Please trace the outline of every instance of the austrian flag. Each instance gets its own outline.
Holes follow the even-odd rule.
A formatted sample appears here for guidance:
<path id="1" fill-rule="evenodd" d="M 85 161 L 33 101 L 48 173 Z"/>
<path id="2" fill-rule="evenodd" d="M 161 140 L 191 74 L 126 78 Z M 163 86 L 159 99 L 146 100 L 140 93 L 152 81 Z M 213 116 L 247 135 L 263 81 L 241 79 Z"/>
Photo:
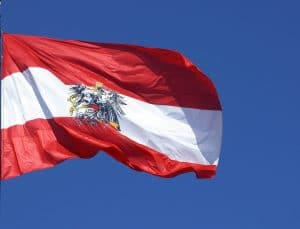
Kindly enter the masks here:
<path id="1" fill-rule="evenodd" d="M 186 172 L 194 172 L 198 178 L 209 178 L 215 175 L 220 153 L 222 128 L 222 115 L 221 106 L 215 89 L 211 81 L 183 55 L 175 51 L 130 45 L 59 40 L 41 37 L 9 34 L 5 33 L 3 37 L 3 58 L 1 94 L 1 179 L 11 178 L 31 171 L 51 167 L 65 160 L 73 158 L 91 158 L 99 152 L 104 152 L 133 169 L 164 177 L 171 177 Z"/>

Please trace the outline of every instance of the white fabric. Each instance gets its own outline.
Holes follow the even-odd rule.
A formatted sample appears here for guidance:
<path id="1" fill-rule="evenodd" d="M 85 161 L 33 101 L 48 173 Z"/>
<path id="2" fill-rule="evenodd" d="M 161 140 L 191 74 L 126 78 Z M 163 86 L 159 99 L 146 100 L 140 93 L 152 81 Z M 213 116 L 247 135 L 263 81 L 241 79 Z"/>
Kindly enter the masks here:
<path id="1" fill-rule="evenodd" d="M 127 104 L 123 108 L 125 115 L 120 117 L 121 133 L 131 139 L 139 143 L 150 147 L 174 160 L 202 164 L 217 164 L 219 156 L 221 144 L 222 122 L 222 111 L 183 108 L 174 106 L 160 105 L 153 105 L 124 95 Z M 21 125 L 30 120 L 40 118 L 49 119 L 53 117 L 71 117 L 69 112 L 70 104 L 67 100 L 69 93 L 69 89 L 71 85 L 66 85 L 50 72 L 42 68 L 32 67 L 22 73 L 18 72 L 6 77 L 2 81 L 2 128 L 7 128 L 16 125 Z"/>

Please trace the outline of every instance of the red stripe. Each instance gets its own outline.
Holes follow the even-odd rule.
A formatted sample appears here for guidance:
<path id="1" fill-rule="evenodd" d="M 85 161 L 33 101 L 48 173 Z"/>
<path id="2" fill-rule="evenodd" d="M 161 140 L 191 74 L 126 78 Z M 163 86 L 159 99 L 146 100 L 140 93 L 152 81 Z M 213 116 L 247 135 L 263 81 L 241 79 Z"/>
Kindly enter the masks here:
<path id="1" fill-rule="evenodd" d="M 77 41 L 66 41 L 40 37 L 8 34 L 4 34 L 3 65 L 3 78 L 16 72 L 21 72 L 30 67 L 42 67 L 47 69 L 62 80 L 66 84 L 76 84 L 83 83 L 87 85 L 93 85 L 100 80 L 107 87 L 134 98 L 153 104 L 170 105 L 202 109 L 221 110 L 221 106 L 215 89 L 210 79 L 206 76 L 186 58 L 178 52 L 169 50 L 151 48 L 147 48 L 139 46 L 116 44 L 96 43 Z"/>
<path id="2" fill-rule="evenodd" d="M 3 142 L 2 163 L 2 179 L 5 179 L 21 175 L 21 174 L 45 168 L 51 167 L 67 159 L 74 158 L 89 158 L 94 156 L 99 151 L 104 151 L 122 163 L 136 170 L 146 172 L 157 176 L 166 177 L 172 177 L 185 172 L 194 172 L 198 178 L 209 178 L 215 176 L 216 166 L 212 165 L 203 165 L 176 161 L 170 159 L 166 156 L 146 146 L 137 143 L 122 135 L 113 128 L 108 125 L 92 125 L 79 124 L 72 118 L 57 118 L 53 119 L 38 119 L 30 121 L 23 125 L 14 126 L 7 129 L 2 129 Z"/>

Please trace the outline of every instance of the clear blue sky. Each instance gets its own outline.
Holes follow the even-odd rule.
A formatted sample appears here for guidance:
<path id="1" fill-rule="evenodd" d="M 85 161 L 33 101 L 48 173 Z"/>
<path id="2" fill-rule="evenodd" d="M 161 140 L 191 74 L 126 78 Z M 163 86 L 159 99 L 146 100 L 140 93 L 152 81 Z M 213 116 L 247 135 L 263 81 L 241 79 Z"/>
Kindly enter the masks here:
<path id="1" fill-rule="evenodd" d="M 176 49 L 182 52 L 211 77 L 217 87 L 224 111 L 224 134 L 221 158 L 217 178 L 210 180 L 197 180 L 193 174 L 186 174 L 170 179 L 164 179 L 131 170 L 102 153 L 90 160 L 70 160 L 52 169 L 35 172 L 3 182 L 0 229 L 107 228 L 154 229 L 152 228 L 193 229 L 205 228 L 212 229 L 265 229 L 300 228 L 300 138 L 300 95 L 299 91 L 300 77 L 300 28 L 299 1 L 256 0 L 244 1 L 156 0 L 147 1 L 115 0 L 106 1 L 92 0 L 77 1 L 73 0 L 5 0 L 3 15 L 5 32 L 40 35 L 61 38 L 137 44 L 148 46 Z"/>

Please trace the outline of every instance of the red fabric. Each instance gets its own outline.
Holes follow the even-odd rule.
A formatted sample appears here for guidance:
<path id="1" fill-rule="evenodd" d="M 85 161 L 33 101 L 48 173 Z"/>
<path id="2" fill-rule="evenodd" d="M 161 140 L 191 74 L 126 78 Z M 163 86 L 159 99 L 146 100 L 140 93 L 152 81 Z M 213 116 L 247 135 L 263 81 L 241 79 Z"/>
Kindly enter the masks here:
<path id="1" fill-rule="evenodd" d="M 109 125 L 99 124 L 94 126 L 82 124 L 80 125 L 72 118 L 56 118 L 52 119 L 38 119 L 30 121 L 23 125 L 18 125 L 2 130 L 3 143 L 1 179 L 5 179 L 21 175 L 21 174 L 40 169 L 51 167 L 67 159 L 74 158 L 89 158 L 94 156 L 99 150 L 104 151 L 122 163 L 138 171 L 144 171 L 157 176 L 166 177 L 172 177 L 184 172 L 194 172 L 200 178 L 209 178 L 214 176 L 216 171 L 216 166 L 212 165 L 203 165 L 176 161 L 170 159 L 164 155 L 150 148 L 135 142 L 126 137 Z"/>
<path id="2" fill-rule="evenodd" d="M 58 77 L 66 84 L 76 84 L 83 83 L 87 85 L 93 85 L 97 82 L 102 82 L 105 86 L 121 93 L 146 102 L 154 104 L 169 105 L 202 109 L 221 110 L 221 106 L 215 89 L 211 81 L 185 57 L 178 52 L 169 50 L 141 47 L 141 46 L 117 44 L 97 43 L 78 41 L 66 41 L 40 37 L 8 34 L 4 34 L 3 55 L 4 55 L 2 76 L 6 77 L 11 74 L 17 72 L 21 72 L 30 67 L 43 67 L 54 73 Z"/>

